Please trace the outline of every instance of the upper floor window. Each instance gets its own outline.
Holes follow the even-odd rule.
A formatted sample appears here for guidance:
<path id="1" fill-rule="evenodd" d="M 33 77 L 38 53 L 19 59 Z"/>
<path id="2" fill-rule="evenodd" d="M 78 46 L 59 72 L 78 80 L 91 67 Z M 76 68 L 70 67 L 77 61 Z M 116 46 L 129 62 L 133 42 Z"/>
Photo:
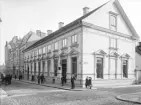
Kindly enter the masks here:
<path id="1" fill-rule="evenodd" d="M 43 46 L 43 54 L 45 54 L 46 50 L 45 46 L 44 48 Z"/>
<path id="2" fill-rule="evenodd" d="M 67 39 L 65 38 L 64 40 L 63 38 L 62 47 L 66 47 L 67 45 Z"/>
<path id="3" fill-rule="evenodd" d="M 37 51 L 35 50 L 34 52 L 34 56 L 37 56 Z"/>
<path id="4" fill-rule="evenodd" d="M 54 49 L 57 50 L 58 50 L 58 44 L 59 46 L 58 42 L 55 42 Z"/>
<path id="5" fill-rule="evenodd" d="M 39 55 L 43 54 L 42 53 L 42 49 L 41 48 L 39 49 L 38 50 Z"/>
<path id="6" fill-rule="evenodd" d="M 48 45 L 47 50 L 48 48 L 48 52 L 51 52 L 51 45 Z"/>
<path id="7" fill-rule="evenodd" d="M 71 39 L 72 39 L 72 44 L 77 43 L 77 35 L 73 35 Z"/>
<path id="8" fill-rule="evenodd" d="M 117 15 L 115 13 L 111 13 L 110 11 L 110 29 L 116 31 L 117 29 Z"/>
<path id="9" fill-rule="evenodd" d="M 117 48 L 117 39 L 111 38 L 110 41 L 110 47 L 113 48 Z"/>

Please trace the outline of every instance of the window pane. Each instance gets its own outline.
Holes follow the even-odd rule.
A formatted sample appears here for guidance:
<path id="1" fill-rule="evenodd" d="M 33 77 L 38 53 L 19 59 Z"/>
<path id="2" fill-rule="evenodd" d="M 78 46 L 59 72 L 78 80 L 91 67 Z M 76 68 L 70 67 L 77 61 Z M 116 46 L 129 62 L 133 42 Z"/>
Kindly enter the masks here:
<path id="1" fill-rule="evenodd" d="M 45 47 L 43 47 L 43 53 L 45 53 Z"/>
<path id="2" fill-rule="evenodd" d="M 55 45 L 55 50 L 58 49 L 58 42 L 56 42 Z"/>

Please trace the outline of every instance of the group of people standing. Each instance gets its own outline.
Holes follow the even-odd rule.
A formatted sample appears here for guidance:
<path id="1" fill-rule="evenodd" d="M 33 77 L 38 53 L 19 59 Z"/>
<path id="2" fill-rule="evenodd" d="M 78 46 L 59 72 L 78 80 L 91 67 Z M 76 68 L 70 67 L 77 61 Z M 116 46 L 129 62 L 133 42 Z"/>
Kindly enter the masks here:
<path id="1" fill-rule="evenodd" d="M 71 77 L 71 89 L 74 89 L 75 87 L 75 82 L 76 78 L 74 74 L 72 74 Z M 67 80 L 66 77 L 66 76 L 62 76 L 61 79 L 62 86 L 64 86 L 64 82 L 65 84 Z"/>
<path id="2" fill-rule="evenodd" d="M 1 80 L 2 84 L 9 85 L 11 84 L 12 76 L 11 74 L 1 74 L 1 76 L 2 82 Z"/>
<path id="3" fill-rule="evenodd" d="M 91 90 L 92 86 L 92 78 L 87 76 L 85 81 L 85 85 L 86 89 L 88 86 Z"/>
<path id="4" fill-rule="evenodd" d="M 21 74 L 18 76 L 19 81 L 20 80 L 23 78 Z M 17 79 L 17 75 L 14 76 L 15 80 Z"/>
<path id="5" fill-rule="evenodd" d="M 43 74 L 39 75 L 38 74 L 37 80 L 38 78 L 38 84 L 41 84 L 39 83 L 43 84 L 45 82 L 45 78 Z"/>

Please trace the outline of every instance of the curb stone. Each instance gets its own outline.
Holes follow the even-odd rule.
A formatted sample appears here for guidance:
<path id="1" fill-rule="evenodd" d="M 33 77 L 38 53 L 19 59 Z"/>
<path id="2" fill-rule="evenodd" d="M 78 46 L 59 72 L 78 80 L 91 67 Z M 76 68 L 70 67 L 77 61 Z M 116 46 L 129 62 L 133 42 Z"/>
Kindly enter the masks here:
<path id="1" fill-rule="evenodd" d="M 121 95 L 114 97 L 117 99 L 123 101 L 129 102 L 137 104 L 141 104 L 141 102 L 132 100 L 130 99 L 122 98 L 122 96 L 129 95 L 131 94 L 123 94 L 125 95 Z"/>
<path id="2" fill-rule="evenodd" d="M 80 89 L 76 89 L 66 88 L 55 86 L 51 86 L 43 84 L 40 84 L 42 86 L 55 88 L 60 89 L 72 91 L 80 91 L 89 90 L 87 89 L 82 89 L 84 88 Z M 36 83 L 22 80 L 18 82 L 23 82 L 37 85 L 40 85 Z M 96 88 L 91 88 L 94 89 L 98 89 Z"/>

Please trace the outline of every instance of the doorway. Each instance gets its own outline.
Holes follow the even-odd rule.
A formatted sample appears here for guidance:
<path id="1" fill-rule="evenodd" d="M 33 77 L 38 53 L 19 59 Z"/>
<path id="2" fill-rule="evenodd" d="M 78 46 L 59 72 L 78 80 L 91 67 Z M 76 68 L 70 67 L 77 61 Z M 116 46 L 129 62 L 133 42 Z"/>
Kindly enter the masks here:
<path id="1" fill-rule="evenodd" d="M 66 75 L 67 69 L 67 61 L 68 60 L 64 59 L 62 61 L 62 76 L 64 77 L 68 76 Z"/>
<path id="2" fill-rule="evenodd" d="M 58 66 L 58 59 L 54 59 L 54 76 L 57 76 Z"/>
<path id="3" fill-rule="evenodd" d="M 123 60 L 123 76 L 124 78 L 128 78 L 128 61 L 127 60 Z"/>
<path id="4" fill-rule="evenodd" d="M 36 76 L 36 63 L 34 61 L 34 76 Z"/>
<path id="5" fill-rule="evenodd" d="M 41 62 L 38 62 L 38 75 L 40 75 L 40 74 Z"/>
<path id="6" fill-rule="evenodd" d="M 28 65 L 27 76 L 27 80 L 29 80 L 29 67 Z"/>
<path id="7" fill-rule="evenodd" d="M 103 58 L 99 57 L 97 57 L 97 62 L 96 66 L 97 70 L 96 68 L 97 78 L 102 78 L 103 80 Z"/>
<path id="8" fill-rule="evenodd" d="M 72 57 L 72 74 L 76 74 L 74 75 L 77 76 L 77 57 Z"/>

